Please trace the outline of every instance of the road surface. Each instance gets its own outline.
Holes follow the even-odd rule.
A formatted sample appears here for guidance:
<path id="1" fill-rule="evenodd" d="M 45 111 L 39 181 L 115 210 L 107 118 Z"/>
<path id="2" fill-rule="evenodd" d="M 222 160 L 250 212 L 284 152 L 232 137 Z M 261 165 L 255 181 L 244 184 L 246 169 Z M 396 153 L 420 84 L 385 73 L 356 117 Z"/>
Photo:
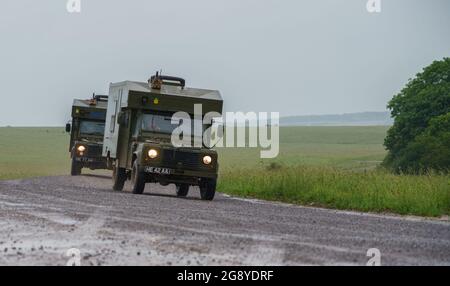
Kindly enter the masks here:
<path id="1" fill-rule="evenodd" d="M 450 265 L 450 222 L 443 220 L 388 216 L 339 211 L 235 198 L 219 194 L 213 202 L 200 201 L 197 189 L 192 190 L 186 199 L 175 198 L 175 188 L 156 185 L 148 185 L 143 195 L 132 195 L 128 186 L 124 192 L 111 191 L 111 178 L 100 176 L 87 175 L 78 177 L 62 176 L 0 182 L 0 265 L 65 265 L 69 262 L 84 265 L 365 265 L 369 259 L 366 252 L 372 248 L 379 248 L 381 265 Z"/>

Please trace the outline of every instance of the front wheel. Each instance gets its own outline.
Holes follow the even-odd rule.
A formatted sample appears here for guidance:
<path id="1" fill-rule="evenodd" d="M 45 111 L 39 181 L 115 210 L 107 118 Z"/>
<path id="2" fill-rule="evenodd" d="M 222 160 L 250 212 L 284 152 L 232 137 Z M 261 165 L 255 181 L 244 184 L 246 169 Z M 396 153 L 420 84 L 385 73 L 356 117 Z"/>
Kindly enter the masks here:
<path id="1" fill-rule="evenodd" d="M 203 179 L 200 186 L 200 191 L 201 199 L 210 201 L 214 199 L 215 194 L 216 190 L 216 179 Z"/>
<path id="2" fill-rule="evenodd" d="M 113 190 L 118 191 L 122 191 L 124 187 L 125 182 L 127 178 L 126 174 L 126 170 L 127 169 L 118 167 L 118 165 L 117 161 L 115 166 L 113 166 L 113 173 L 112 177 L 113 181 Z"/>
<path id="3" fill-rule="evenodd" d="M 176 187 L 176 193 L 178 197 L 186 197 L 189 191 L 189 185 L 187 184 L 177 184 Z"/>
<path id="4" fill-rule="evenodd" d="M 139 167 L 137 163 L 137 161 L 136 160 L 133 164 L 132 174 L 131 175 L 132 189 L 132 193 L 137 194 L 141 194 L 144 192 L 145 186 L 145 173 L 139 171 Z"/>
<path id="5" fill-rule="evenodd" d="M 81 165 L 79 162 L 77 162 L 75 157 L 72 157 L 71 170 L 71 176 L 79 176 L 81 173 L 82 166 Z"/>

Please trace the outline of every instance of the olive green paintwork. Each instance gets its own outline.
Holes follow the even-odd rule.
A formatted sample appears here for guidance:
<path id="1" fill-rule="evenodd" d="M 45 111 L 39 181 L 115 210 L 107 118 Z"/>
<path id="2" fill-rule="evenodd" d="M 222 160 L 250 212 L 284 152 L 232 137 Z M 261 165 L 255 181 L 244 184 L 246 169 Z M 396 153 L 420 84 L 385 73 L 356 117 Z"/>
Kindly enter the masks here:
<path id="1" fill-rule="evenodd" d="M 191 88 L 163 84 L 160 90 L 150 88 L 149 84 L 142 82 L 125 81 L 110 84 L 109 97 L 105 130 L 105 135 L 103 151 L 103 156 L 108 158 L 109 162 L 114 163 L 117 167 L 131 171 L 134 161 L 138 162 L 140 170 L 144 172 L 150 167 L 171 169 L 172 174 L 151 174 L 148 181 L 164 183 L 187 183 L 195 186 L 201 178 L 216 178 L 218 171 L 218 157 L 216 151 L 204 147 L 190 148 L 186 147 L 176 148 L 171 144 L 170 135 L 166 134 L 154 134 L 149 138 L 135 133 L 138 118 L 140 114 L 157 112 L 172 113 L 183 111 L 194 115 L 194 104 L 202 104 L 202 115 L 211 112 L 221 113 L 223 104 L 220 93 L 215 90 Z M 212 164 L 206 165 L 201 161 L 204 155 L 209 155 L 212 159 Z M 152 159 L 147 155 L 150 148 L 158 151 L 157 158 Z"/>
<path id="2" fill-rule="evenodd" d="M 107 101 L 103 100 L 87 99 L 88 100 L 78 99 L 74 99 L 71 112 L 72 120 L 70 131 L 70 138 L 69 151 L 71 154 L 71 158 L 76 158 L 83 167 L 88 167 L 92 169 L 106 169 L 106 160 L 102 156 L 103 140 L 103 136 L 85 136 L 80 134 L 80 122 L 84 120 L 103 122 L 105 122 L 107 105 Z M 76 151 L 76 148 L 81 145 L 85 146 L 86 150 L 82 156 Z"/>

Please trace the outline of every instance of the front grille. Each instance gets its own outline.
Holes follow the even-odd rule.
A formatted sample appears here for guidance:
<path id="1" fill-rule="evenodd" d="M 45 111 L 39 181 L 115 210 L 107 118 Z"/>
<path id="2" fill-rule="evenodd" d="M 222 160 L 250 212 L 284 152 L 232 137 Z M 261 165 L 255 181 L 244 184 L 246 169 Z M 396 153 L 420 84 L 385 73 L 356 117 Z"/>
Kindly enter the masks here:
<path id="1" fill-rule="evenodd" d="M 102 146 L 100 145 L 88 145 L 87 148 L 86 156 L 95 157 L 101 157 L 102 155 Z"/>
<path id="2" fill-rule="evenodd" d="M 194 153 L 181 151 L 171 150 L 163 150 L 162 155 L 162 164 L 166 167 L 173 168 L 177 168 L 177 167 L 189 169 L 193 170 L 200 169 L 202 166 L 200 161 L 200 157 L 198 153 Z"/>

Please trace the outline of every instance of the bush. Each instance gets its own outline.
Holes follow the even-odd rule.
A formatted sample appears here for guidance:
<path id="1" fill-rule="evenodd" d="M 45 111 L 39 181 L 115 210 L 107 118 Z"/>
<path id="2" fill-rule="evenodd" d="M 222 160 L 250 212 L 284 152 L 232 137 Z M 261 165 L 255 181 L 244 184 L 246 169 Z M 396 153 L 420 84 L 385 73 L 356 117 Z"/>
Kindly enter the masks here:
<path id="1" fill-rule="evenodd" d="M 414 173 L 421 173 L 429 171 L 430 169 L 437 170 L 448 173 L 450 164 L 450 113 L 431 119 L 429 127 L 421 134 L 416 137 L 413 142 L 409 144 L 405 149 L 401 151 L 397 161 L 391 162 L 395 167 L 400 168 L 400 166 L 408 166 L 408 171 Z"/>
<path id="2" fill-rule="evenodd" d="M 266 170 L 270 171 L 271 170 L 279 170 L 283 168 L 283 166 L 279 163 L 275 162 L 271 162 L 266 168 Z"/>

